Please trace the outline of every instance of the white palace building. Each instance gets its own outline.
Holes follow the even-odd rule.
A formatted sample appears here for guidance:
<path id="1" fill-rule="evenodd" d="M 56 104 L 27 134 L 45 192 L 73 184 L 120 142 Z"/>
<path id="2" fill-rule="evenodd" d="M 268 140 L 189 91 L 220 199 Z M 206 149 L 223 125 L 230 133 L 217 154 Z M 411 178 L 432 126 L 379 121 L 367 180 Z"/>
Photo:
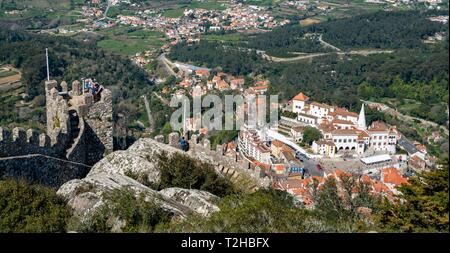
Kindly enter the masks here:
<path id="1" fill-rule="evenodd" d="M 400 137 L 398 132 L 395 126 L 389 126 L 385 123 L 380 121 L 375 121 L 369 126 L 366 125 L 365 113 L 363 104 L 359 115 L 343 108 L 315 102 L 311 102 L 307 96 L 302 93 L 300 93 L 292 99 L 292 112 L 297 113 L 297 122 L 318 128 L 324 138 L 313 143 L 312 148 L 314 153 L 329 157 L 333 157 L 340 151 L 352 151 L 360 155 L 370 148 L 374 151 L 384 151 L 390 154 L 395 154 L 397 141 Z"/>

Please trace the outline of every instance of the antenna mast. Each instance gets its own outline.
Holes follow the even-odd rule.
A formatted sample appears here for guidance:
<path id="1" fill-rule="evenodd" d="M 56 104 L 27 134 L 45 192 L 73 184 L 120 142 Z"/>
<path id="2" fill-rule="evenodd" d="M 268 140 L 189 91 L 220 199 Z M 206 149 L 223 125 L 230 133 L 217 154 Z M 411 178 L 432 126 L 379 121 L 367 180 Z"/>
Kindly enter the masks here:
<path id="1" fill-rule="evenodd" d="M 47 74 L 47 81 L 50 81 L 49 71 L 49 67 L 48 52 L 48 48 L 44 49 L 46 50 L 46 60 Z"/>

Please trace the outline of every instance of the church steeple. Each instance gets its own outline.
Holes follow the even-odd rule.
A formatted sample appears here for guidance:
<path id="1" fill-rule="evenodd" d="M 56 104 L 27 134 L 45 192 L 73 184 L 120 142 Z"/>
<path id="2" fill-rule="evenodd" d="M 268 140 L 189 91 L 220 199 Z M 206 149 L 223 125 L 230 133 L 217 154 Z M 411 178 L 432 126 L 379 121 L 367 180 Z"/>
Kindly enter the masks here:
<path id="1" fill-rule="evenodd" d="M 363 102 L 361 109 L 358 119 L 358 128 L 364 130 L 366 129 L 366 120 L 365 115 L 364 104 Z"/>

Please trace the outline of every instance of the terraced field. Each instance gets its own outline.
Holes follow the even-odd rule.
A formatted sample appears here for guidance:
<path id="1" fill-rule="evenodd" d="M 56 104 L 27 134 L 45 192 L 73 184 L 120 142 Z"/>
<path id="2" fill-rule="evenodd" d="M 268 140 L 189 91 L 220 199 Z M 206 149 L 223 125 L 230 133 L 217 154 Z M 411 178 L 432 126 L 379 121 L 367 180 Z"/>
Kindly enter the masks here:
<path id="1" fill-rule="evenodd" d="M 12 68 L 8 66 L 2 66 L 4 67 L 0 67 L 0 97 L 2 97 L 14 95 L 18 95 L 24 91 L 24 88 L 20 80 L 21 80 L 21 74 L 19 70 Z"/>

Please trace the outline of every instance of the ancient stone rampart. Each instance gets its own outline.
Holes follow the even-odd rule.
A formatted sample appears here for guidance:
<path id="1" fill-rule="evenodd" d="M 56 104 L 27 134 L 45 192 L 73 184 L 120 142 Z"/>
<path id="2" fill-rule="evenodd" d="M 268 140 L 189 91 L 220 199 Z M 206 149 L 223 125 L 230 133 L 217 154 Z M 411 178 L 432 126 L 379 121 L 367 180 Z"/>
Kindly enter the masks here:
<path id="1" fill-rule="evenodd" d="M 61 185 L 70 180 L 84 178 L 92 167 L 86 165 L 52 157 L 38 154 L 32 154 L 34 155 L 29 155 L 1 158 L 0 159 L 0 178 L 9 178 L 24 179 L 32 183 L 37 183 L 56 188 L 60 187 Z"/>
<path id="2" fill-rule="evenodd" d="M 22 128 L 16 127 L 11 130 L 4 127 L 0 127 L 0 157 L 4 157 L 17 156 L 31 154 L 40 154 L 44 155 L 57 157 L 61 157 L 61 152 L 62 148 L 59 144 L 52 145 L 51 141 L 49 136 L 43 133 L 39 133 L 38 131 L 31 129 L 26 130 Z"/>
<path id="3" fill-rule="evenodd" d="M 63 179 L 68 180 L 84 177 L 90 167 L 105 156 L 113 151 L 112 97 L 111 91 L 103 87 L 95 95 L 85 88 L 79 81 L 72 82 L 72 90 L 68 89 L 68 84 L 64 81 L 59 84 L 55 80 L 45 81 L 46 112 L 47 120 L 46 133 L 40 133 L 31 129 L 15 128 L 11 130 L 0 126 L 0 176 L 23 177 L 33 182 L 40 182 L 47 185 L 53 186 L 64 183 Z"/>
<path id="4" fill-rule="evenodd" d="M 238 159 L 235 157 L 226 156 L 224 150 L 225 150 L 223 145 L 217 145 L 215 149 L 211 149 L 210 141 L 207 138 L 200 142 L 197 135 L 192 135 L 189 139 L 189 151 L 184 153 L 193 158 L 213 165 L 216 171 L 220 174 L 230 178 L 232 182 L 237 184 L 250 191 L 253 191 L 259 188 L 269 187 L 270 183 L 270 180 L 262 175 L 260 169 L 252 169 L 248 161 L 244 159 Z M 171 133 L 169 136 L 169 141 L 168 145 L 172 147 L 178 147 L 179 133 Z M 161 143 L 165 143 L 163 136 L 155 136 L 155 140 Z"/>

